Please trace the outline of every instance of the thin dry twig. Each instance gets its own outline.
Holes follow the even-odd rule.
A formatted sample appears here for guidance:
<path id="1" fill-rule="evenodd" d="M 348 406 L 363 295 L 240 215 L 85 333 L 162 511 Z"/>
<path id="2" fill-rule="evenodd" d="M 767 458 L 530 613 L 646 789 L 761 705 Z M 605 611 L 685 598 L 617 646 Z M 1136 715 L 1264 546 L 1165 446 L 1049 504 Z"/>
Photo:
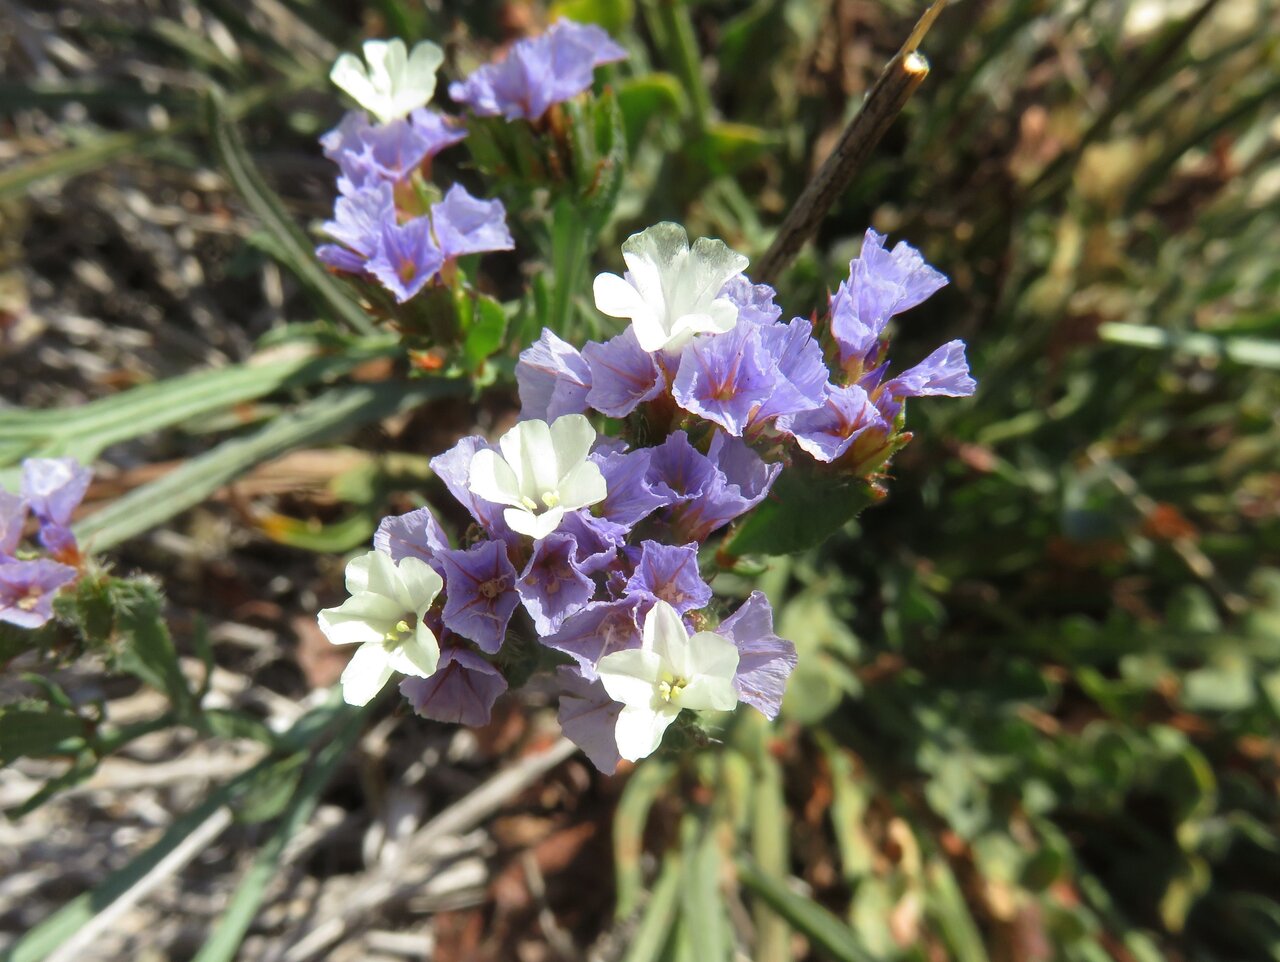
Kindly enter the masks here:
<path id="1" fill-rule="evenodd" d="M 792 207 L 768 250 L 752 271 L 753 278 L 762 283 L 773 283 L 813 235 L 830 208 L 846 189 L 929 71 L 928 63 L 917 47 L 948 0 L 935 0 L 918 21 L 911 34 L 868 92 L 860 109 L 847 126 L 831 153 Z"/>

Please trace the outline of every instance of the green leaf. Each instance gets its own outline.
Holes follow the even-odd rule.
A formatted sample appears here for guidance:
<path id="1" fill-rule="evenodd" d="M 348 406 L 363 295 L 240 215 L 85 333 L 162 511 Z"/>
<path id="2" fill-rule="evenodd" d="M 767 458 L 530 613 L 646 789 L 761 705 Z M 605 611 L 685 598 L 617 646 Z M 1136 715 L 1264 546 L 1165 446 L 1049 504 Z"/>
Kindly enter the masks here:
<path id="1" fill-rule="evenodd" d="M 638 77 L 629 78 L 618 85 L 616 95 L 624 121 L 627 143 L 632 151 L 638 145 L 650 123 L 659 118 L 677 119 L 688 110 L 687 99 L 677 78 L 667 73 L 654 73 Z"/>
<path id="2" fill-rule="evenodd" d="M 720 884 L 721 854 L 717 843 L 715 824 L 702 826 L 695 815 L 686 815 L 682 833 L 685 837 L 680 905 L 681 917 L 692 951 L 692 957 L 700 962 L 727 962 L 731 958 L 727 919 L 724 914 L 725 899 Z"/>
<path id="3" fill-rule="evenodd" d="M 475 370 L 481 367 L 487 359 L 502 347 L 507 333 L 508 315 L 503 305 L 495 299 L 476 292 L 469 292 L 460 298 L 466 305 L 465 314 L 460 303 L 460 313 L 463 318 L 463 353 L 470 369 Z"/>
<path id="4" fill-rule="evenodd" d="M 673 853 L 667 853 L 661 872 L 645 907 L 639 923 L 635 930 L 623 962 L 657 962 L 670 936 L 675 919 L 681 879 L 681 858 Z"/>
<path id="5" fill-rule="evenodd" d="M 313 244 L 287 214 L 275 193 L 266 186 L 239 137 L 222 95 L 214 88 L 206 98 L 205 115 L 207 128 L 216 154 L 233 185 L 282 250 L 284 263 L 308 290 L 339 319 L 358 332 L 371 335 L 375 329 L 373 322 L 340 282 L 325 270 L 314 255 Z"/>
<path id="6" fill-rule="evenodd" d="M 705 136 L 689 145 L 689 155 L 694 161 L 699 162 L 714 176 L 733 174 L 754 163 L 769 152 L 776 151 L 781 145 L 778 137 L 760 128 L 740 123 L 717 122 L 708 126 Z"/>
<path id="7" fill-rule="evenodd" d="M 796 553 L 814 547 L 839 530 L 862 510 L 884 497 L 882 490 L 862 479 L 851 479 L 816 474 L 793 465 L 782 471 L 769 494 L 727 537 L 722 551 L 731 558 L 749 554 L 779 555 Z"/>
<path id="8" fill-rule="evenodd" d="M 675 770 L 671 764 L 660 759 L 650 758 L 639 764 L 624 788 L 616 808 L 613 823 L 613 846 L 616 877 L 617 903 L 616 914 L 621 918 L 628 917 L 638 905 L 643 888 L 643 836 L 649 813 L 658 793 L 671 779 Z"/>
<path id="9" fill-rule="evenodd" d="M 1280 341 L 1240 337 L 1218 337 L 1209 334 L 1172 331 L 1144 325 L 1114 322 L 1099 325 L 1098 336 L 1105 342 L 1149 349 L 1158 349 L 1203 358 L 1232 360 L 1240 364 L 1280 370 Z"/>
<path id="10" fill-rule="evenodd" d="M 156 586 L 139 578 L 128 581 L 113 579 L 111 598 L 115 616 L 115 627 L 120 639 L 119 663 L 122 668 L 168 696 L 180 718 L 193 720 L 198 712 L 196 700 L 181 670 L 176 650 L 163 615 L 162 599 Z"/>
<path id="11" fill-rule="evenodd" d="M 592 23 L 600 25 L 612 34 L 617 34 L 630 24 L 634 16 L 634 0 L 558 0 L 551 6 L 551 15 L 552 19 L 562 17 L 581 23 Z"/>
<path id="12" fill-rule="evenodd" d="M 144 532 L 196 504 L 255 465 L 302 445 L 338 437 L 361 425 L 389 416 L 414 404 L 467 391 L 466 382 L 422 379 L 410 382 L 390 382 L 337 389 L 305 403 L 249 435 L 227 441 L 156 480 L 129 493 L 75 526 L 77 538 L 92 549 L 101 551 Z"/>
<path id="13" fill-rule="evenodd" d="M 46 703 L 26 702 L 0 708 L 0 768 L 22 757 L 39 758 L 73 755 L 85 748 L 86 722 L 79 715 Z"/>
<path id="14" fill-rule="evenodd" d="M 268 766 L 258 771 L 245 783 L 232 804 L 237 820 L 245 824 L 254 824 L 270 820 L 280 815 L 290 803 L 304 771 L 307 758 L 305 753 L 297 753 L 273 760 Z"/>

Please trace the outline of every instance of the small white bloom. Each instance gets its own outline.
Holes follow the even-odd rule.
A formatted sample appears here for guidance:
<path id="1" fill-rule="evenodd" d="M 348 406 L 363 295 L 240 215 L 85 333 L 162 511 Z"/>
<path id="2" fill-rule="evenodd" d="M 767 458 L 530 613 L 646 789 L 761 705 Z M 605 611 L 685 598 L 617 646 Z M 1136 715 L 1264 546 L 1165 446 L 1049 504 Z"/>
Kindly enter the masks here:
<path id="1" fill-rule="evenodd" d="M 611 317 L 629 318 L 641 348 L 650 353 L 665 349 L 676 350 L 698 333 L 723 333 L 735 327 L 739 309 L 727 298 L 718 296 L 726 283 L 748 266 L 748 258 L 730 249 L 721 239 L 700 238 L 690 247 L 686 230 L 673 222 L 662 222 L 628 238 L 622 247 L 628 278 L 605 272 L 596 277 L 593 287 L 596 307 Z"/>
<path id="2" fill-rule="evenodd" d="M 383 123 L 404 117 L 414 109 L 423 106 L 432 99 L 436 85 L 436 73 L 444 59 L 442 48 L 429 41 L 418 42 L 409 53 L 403 40 L 396 38 L 389 41 L 369 40 L 363 44 L 365 63 L 352 53 L 343 53 L 334 64 L 330 74 L 332 82 L 351 96 L 354 100 L 373 114 Z"/>
<path id="3" fill-rule="evenodd" d="M 346 586 L 350 596 L 341 606 L 320 611 L 319 627 L 332 644 L 356 644 L 360 645 L 340 678 L 345 702 L 356 706 L 365 705 L 377 695 L 395 672 L 425 678 L 435 673 L 440 653 L 438 641 L 423 619 L 443 585 L 441 577 L 421 559 L 409 556 L 397 563 L 388 555 L 377 550 L 351 560 L 346 569 Z"/>
<path id="4" fill-rule="evenodd" d="M 469 486 L 472 493 L 488 501 L 509 506 L 504 512 L 504 519 L 513 530 L 537 540 L 549 534 L 559 526 L 566 512 L 598 503 L 606 498 L 606 483 L 598 466 L 587 458 L 597 434 L 587 418 L 580 414 L 563 415 L 550 424 L 541 420 L 527 420 L 519 423 L 498 440 L 501 456 L 489 448 L 476 452 L 470 464 Z"/>
<path id="5" fill-rule="evenodd" d="M 728 711 L 739 702 L 733 682 L 740 655 L 733 641 L 713 632 L 699 632 L 690 637 L 677 611 L 664 601 L 657 601 L 644 622 L 642 647 L 610 653 L 598 661 L 597 672 L 609 697 L 624 704 L 616 723 L 616 738 L 619 754 L 632 762 L 652 753 L 659 745 L 665 731 L 683 708 Z"/>

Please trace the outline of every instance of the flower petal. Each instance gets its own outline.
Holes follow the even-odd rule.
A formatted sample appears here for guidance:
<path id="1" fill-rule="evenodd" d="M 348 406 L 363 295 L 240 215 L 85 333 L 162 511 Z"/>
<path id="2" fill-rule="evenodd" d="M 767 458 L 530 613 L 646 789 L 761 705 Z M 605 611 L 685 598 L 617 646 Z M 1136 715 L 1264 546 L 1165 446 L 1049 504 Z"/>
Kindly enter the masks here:
<path id="1" fill-rule="evenodd" d="M 355 654 L 342 673 L 341 682 L 343 697 L 348 704 L 355 706 L 363 706 L 369 703 L 383 688 L 390 679 L 393 672 L 388 662 L 387 653 L 380 643 L 364 644 L 356 650 Z"/>

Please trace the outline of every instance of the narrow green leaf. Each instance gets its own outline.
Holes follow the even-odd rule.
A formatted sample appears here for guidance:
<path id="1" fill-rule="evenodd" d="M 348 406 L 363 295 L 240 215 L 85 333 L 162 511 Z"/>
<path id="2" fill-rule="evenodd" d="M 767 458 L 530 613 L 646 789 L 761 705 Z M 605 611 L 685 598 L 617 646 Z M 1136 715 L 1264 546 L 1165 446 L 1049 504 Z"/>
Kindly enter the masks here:
<path id="1" fill-rule="evenodd" d="M 766 872 L 776 875 L 786 873 L 789 862 L 789 826 L 780 763 L 768 752 L 767 735 L 760 738 L 755 760 L 756 778 L 753 795 L 752 848 L 758 865 Z M 761 899 L 753 908 L 752 916 L 756 927 L 755 956 L 763 962 L 786 962 L 791 958 L 790 933 L 783 918 Z"/>
<path id="2" fill-rule="evenodd" d="M 730 943 L 724 911 L 725 900 L 720 887 L 721 854 L 716 840 L 714 823 L 702 826 L 696 816 L 687 815 L 683 861 L 681 904 L 680 908 L 682 920 L 692 951 L 692 957 L 700 962 L 727 962 L 731 958 Z"/>
<path id="3" fill-rule="evenodd" d="M 0 707 L 0 768 L 22 757 L 39 758 L 74 754 L 84 747 L 85 721 L 74 713 L 61 710 L 50 704 L 30 702 Z"/>
<path id="4" fill-rule="evenodd" d="M 1216 337 L 1210 334 L 1177 332 L 1149 326 L 1108 321 L 1097 328 L 1100 339 L 1106 342 L 1150 349 L 1162 349 L 1208 359 L 1227 359 L 1241 364 L 1280 370 L 1280 341 L 1241 337 Z"/>
<path id="5" fill-rule="evenodd" d="M 216 153 L 227 175 L 248 206 L 262 222 L 284 254 L 283 262 L 298 278 L 303 285 L 340 320 L 361 333 L 370 334 L 376 330 L 373 322 L 337 279 L 330 275 L 315 258 L 312 243 L 284 210 L 278 198 L 261 179 L 238 134 L 221 94 L 214 89 L 206 98 L 206 123 Z"/>
<path id="6" fill-rule="evenodd" d="M 358 426 L 386 417 L 411 405 L 467 391 L 467 385 L 461 381 L 423 380 L 354 386 L 335 390 L 308 402 L 249 435 L 226 441 L 155 481 L 136 489 L 74 527 L 79 540 L 94 550 L 104 550 L 157 525 L 204 500 L 216 490 L 255 465 L 302 445 L 342 435 Z"/>
<path id="7" fill-rule="evenodd" d="M 676 902 L 681 880 L 681 858 L 673 853 L 668 853 L 661 872 L 648 901 L 623 962 L 657 962 L 669 938 L 676 915 Z"/>
<path id="8" fill-rule="evenodd" d="M 649 813 L 658 793 L 675 772 L 671 764 L 651 757 L 640 764 L 627 782 L 615 810 L 613 840 L 617 898 L 616 914 L 620 918 L 628 917 L 638 905 L 643 888 L 643 836 Z"/>

